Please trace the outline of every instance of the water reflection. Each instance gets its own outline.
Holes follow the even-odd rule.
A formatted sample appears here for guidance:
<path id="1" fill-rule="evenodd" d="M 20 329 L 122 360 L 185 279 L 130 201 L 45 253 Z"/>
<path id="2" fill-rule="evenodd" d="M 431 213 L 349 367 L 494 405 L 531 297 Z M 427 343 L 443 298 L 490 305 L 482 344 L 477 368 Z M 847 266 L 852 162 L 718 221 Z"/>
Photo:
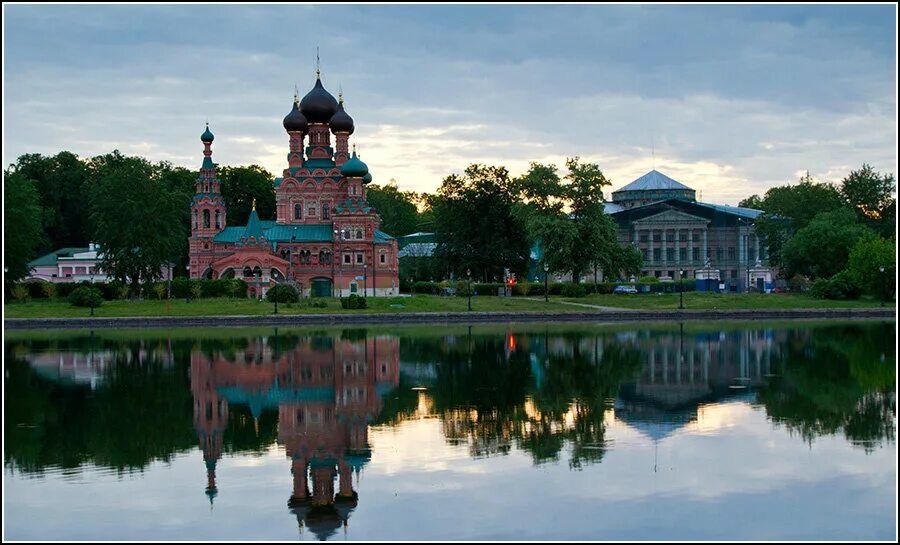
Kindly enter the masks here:
<path id="1" fill-rule="evenodd" d="M 520 451 L 536 465 L 565 463 L 571 470 L 585 470 L 619 447 L 609 437 L 612 426 L 624 425 L 655 445 L 679 433 L 720 434 L 722 414 L 734 402 L 764 413 L 774 430 L 784 429 L 811 445 L 821 436 L 840 436 L 867 454 L 895 441 L 895 324 L 856 322 L 763 327 L 757 324 L 729 325 L 510 327 L 493 326 L 402 329 L 116 332 L 9 335 L 5 348 L 5 465 L 13 472 L 28 476 L 61 471 L 70 474 L 90 464 L 119 472 L 142 472 L 154 461 L 171 461 L 175 455 L 201 448 L 207 481 L 196 490 L 207 495 L 210 506 L 229 484 L 217 480 L 217 465 L 225 455 L 260 454 L 277 445 L 289 458 L 293 488 L 284 491 L 287 513 L 296 518 L 300 529 L 324 540 L 346 526 L 360 499 L 354 479 L 372 461 L 369 428 L 392 428 L 419 417 L 435 419 L 446 444 L 475 458 L 496 458 Z"/>

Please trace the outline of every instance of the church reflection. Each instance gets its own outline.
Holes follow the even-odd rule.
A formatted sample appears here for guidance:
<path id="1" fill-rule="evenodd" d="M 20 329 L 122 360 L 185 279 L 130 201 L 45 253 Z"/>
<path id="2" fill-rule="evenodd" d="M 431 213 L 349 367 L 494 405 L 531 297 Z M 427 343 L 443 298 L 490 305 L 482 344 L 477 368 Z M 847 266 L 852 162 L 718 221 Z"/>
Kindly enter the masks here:
<path id="1" fill-rule="evenodd" d="M 238 404 L 248 406 L 255 420 L 266 410 L 278 410 L 278 440 L 291 460 L 293 487 L 287 503 L 291 513 L 296 516 L 301 533 L 306 527 L 320 539 L 326 539 L 346 525 L 358 502 L 358 493 L 353 487 L 353 479 L 369 460 L 368 424 L 381 410 L 383 396 L 398 386 L 399 380 L 399 338 L 390 336 L 372 336 L 355 339 L 341 335 L 305 337 L 272 336 L 249 339 L 243 347 L 213 352 L 195 351 L 191 352 L 191 383 L 194 424 L 207 468 L 206 493 L 212 503 L 217 494 L 216 465 L 222 454 L 223 438 L 228 419 L 229 407 Z"/>

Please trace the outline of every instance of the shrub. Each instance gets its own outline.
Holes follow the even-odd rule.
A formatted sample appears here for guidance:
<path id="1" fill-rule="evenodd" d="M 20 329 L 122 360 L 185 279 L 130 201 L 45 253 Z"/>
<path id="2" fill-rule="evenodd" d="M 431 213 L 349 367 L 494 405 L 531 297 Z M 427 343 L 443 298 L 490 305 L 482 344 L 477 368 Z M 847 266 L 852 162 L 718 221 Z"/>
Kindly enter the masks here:
<path id="1" fill-rule="evenodd" d="M 167 288 L 166 283 L 155 283 L 153 286 L 153 291 L 155 294 L 157 299 L 165 299 L 167 295 Z"/>
<path id="2" fill-rule="evenodd" d="M 292 286 L 288 284 L 278 284 L 267 291 L 266 296 L 267 301 L 271 302 L 288 303 L 294 303 L 299 302 L 299 295 L 296 289 Z"/>
<path id="3" fill-rule="evenodd" d="M 805 291 L 810 288 L 809 280 L 805 277 L 799 274 L 795 274 L 794 276 L 789 279 L 788 283 L 791 291 L 794 292 L 800 292 Z"/>
<path id="4" fill-rule="evenodd" d="M 530 288 L 532 284 L 526 281 L 521 282 L 517 283 L 513 286 L 512 294 L 518 296 L 528 296 Z"/>
<path id="5" fill-rule="evenodd" d="M 561 290 L 561 295 L 565 297 L 583 297 L 586 295 L 586 291 L 585 287 L 579 284 L 571 283 L 566 283 Z"/>
<path id="6" fill-rule="evenodd" d="M 659 279 L 655 276 L 649 275 L 651 276 L 643 276 L 638 279 L 638 282 L 642 284 L 652 284 L 659 283 Z"/>
<path id="7" fill-rule="evenodd" d="M 20 302 L 24 302 L 28 298 L 29 292 L 28 287 L 22 284 L 17 284 L 12 287 L 11 292 L 13 298 Z"/>
<path id="8" fill-rule="evenodd" d="M 43 290 L 43 285 L 47 282 L 39 281 L 30 281 L 20 284 L 27 290 L 27 296 L 32 299 L 41 298 L 46 297 Z"/>
<path id="9" fill-rule="evenodd" d="M 51 282 L 46 282 L 41 284 L 41 288 L 44 296 L 50 299 L 56 297 L 57 293 L 56 285 Z"/>
<path id="10" fill-rule="evenodd" d="M 435 282 L 422 281 L 418 281 L 413 284 L 413 289 L 415 293 L 420 294 L 431 294 L 436 295 L 440 293 L 441 286 Z"/>
<path id="11" fill-rule="evenodd" d="M 470 282 L 462 280 L 459 280 L 454 283 L 453 287 L 456 291 L 456 295 L 462 297 L 468 297 L 470 288 L 474 289 L 474 285 Z"/>
<path id="12" fill-rule="evenodd" d="M 190 286 L 190 293 L 192 298 L 197 299 L 201 297 L 202 291 L 201 287 L 199 282 L 192 282 Z"/>
<path id="13" fill-rule="evenodd" d="M 615 288 L 617 284 L 610 282 L 604 282 L 606 283 L 601 283 L 597 285 L 597 289 L 596 293 L 605 294 L 611 294 Z"/>
<path id="14" fill-rule="evenodd" d="M 327 308 L 327 304 L 326 301 L 319 299 L 312 298 L 310 301 L 309 306 L 315 308 Z"/>
<path id="15" fill-rule="evenodd" d="M 187 277 L 177 277 L 172 279 L 172 298 L 186 298 L 190 293 L 192 281 Z"/>
<path id="16" fill-rule="evenodd" d="M 351 294 L 348 298 L 341 298 L 341 305 L 343 309 L 363 309 L 367 308 L 366 299 L 365 297 L 362 297 L 356 294 Z"/>
<path id="17" fill-rule="evenodd" d="M 69 294 L 68 299 L 72 305 L 80 307 L 99 307 L 103 303 L 103 299 L 100 290 L 96 288 L 92 288 L 88 286 L 80 286 Z"/>
<path id="18" fill-rule="evenodd" d="M 820 278 L 813 282 L 809 292 L 816 298 L 836 300 L 856 299 L 861 295 L 861 290 L 859 286 L 853 279 L 852 275 L 845 270 L 840 272 L 829 278 Z"/>
<path id="19" fill-rule="evenodd" d="M 483 296 L 494 296 L 498 295 L 498 290 L 504 287 L 504 284 L 500 283 L 473 283 L 472 286 L 474 295 Z"/>

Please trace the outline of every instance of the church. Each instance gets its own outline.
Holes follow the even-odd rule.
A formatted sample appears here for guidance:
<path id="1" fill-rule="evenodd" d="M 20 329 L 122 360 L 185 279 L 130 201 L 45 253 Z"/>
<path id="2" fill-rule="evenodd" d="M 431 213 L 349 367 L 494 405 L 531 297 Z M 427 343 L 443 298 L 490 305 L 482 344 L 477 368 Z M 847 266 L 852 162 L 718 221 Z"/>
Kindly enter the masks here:
<path id="1" fill-rule="evenodd" d="M 303 296 L 391 295 L 399 293 L 397 240 L 378 229 L 382 221 L 366 199 L 366 186 L 372 179 L 367 166 L 358 156 L 354 147 L 351 155 L 349 140 L 354 131 L 354 122 L 345 109 L 342 95 L 337 99 L 323 87 L 318 69 L 316 83 L 301 101 L 296 93 L 292 107 L 283 121 L 288 140 L 287 168 L 273 182 L 276 204 L 276 219 L 259 219 L 254 205 L 246 225 L 236 226 L 227 224 L 227 204 L 224 200 L 212 156 L 213 135 L 208 126 L 201 136 L 204 156 L 191 205 L 192 228 L 189 243 L 189 273 L 192 278 L 239 278 L 248 283 L 248 297 L 261 297 L 278 282 L 294 285 Z"/>

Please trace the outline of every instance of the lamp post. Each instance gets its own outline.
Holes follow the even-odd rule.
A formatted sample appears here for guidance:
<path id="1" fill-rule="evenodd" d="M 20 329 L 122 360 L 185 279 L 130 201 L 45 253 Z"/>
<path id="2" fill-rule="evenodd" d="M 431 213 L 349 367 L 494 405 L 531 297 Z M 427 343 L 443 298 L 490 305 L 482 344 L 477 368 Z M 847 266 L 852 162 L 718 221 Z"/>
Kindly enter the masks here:
<path id="1" fill-rule="evenodd" d="M 190 264 L 186 265 L 186 272 L 188 277 L 187 290 L 185 296 L 186 303 L 190 303 L 190 291 L 191 287 L 190 282 Z"/>
<path id="2" fill-rule="evenodd" d="M 885 275 L 884 277 L 885 267 L 880 265 L 879 269 L 881 278 L 881 297 L 880 306 L 884 308 L 885 290 Z"/>
<path id="3" fill-rule="evenodd" d="M 471 302 L 471 270 L 467 268 L 466 272 L 468 281 L 467 282 L 468 307 L 468 311 L 472 311 Z"/>
<path id="4" fill-rule="evenodd" d="M 167 290 L 166 309 L 168 315 L 170 312 L 171 288 L 172 267 L 171 262 L 168 264 L 167 279 Z"/>
<path id="5" fill-rule="evenodd" d="M 683 285 L 684 271 L 682 268 L 679 272 L 679 297 L 680 295 L 679 309 L 683 309 Z"/>
<path id="6" fill-rule="evenodd" d="M 277 289 L 276 289 L 273 296 L 274 304 L 274 314 L 277 315 L 278 313 L 278 295 L 279 293 Z M 277 286 L 273 286 L 273 288 L 277 288 L 278 284 L 275 285 Z"/>
<path id="7" fill-rule="evenodd" d="M 367 292 L 367 263 L 363 263 L 364 274 L 363 275 L 364 284 L 363 295 L 364 297 L 368 295 Z"/>
<path id="8" fill-rule="evenodd" d="M 94 282 L 94 275 L 93 270 L 90 275 L 90 280 L 91 284 L 89 300 L 90 308 L 90 316 L 93 317 L 94 315 L 94 309 L 93 300 L 94 290 L 93 286 Z"/>
<path id="9" fill-rule="evenodd" d="M 546 263 L 544 263 L 543 268 L 544 272 L 545 288 L 544 292 L 545 296 L 545 302 L 549 302 L 548 295 L 548 277 L 549 265 Z"/>

